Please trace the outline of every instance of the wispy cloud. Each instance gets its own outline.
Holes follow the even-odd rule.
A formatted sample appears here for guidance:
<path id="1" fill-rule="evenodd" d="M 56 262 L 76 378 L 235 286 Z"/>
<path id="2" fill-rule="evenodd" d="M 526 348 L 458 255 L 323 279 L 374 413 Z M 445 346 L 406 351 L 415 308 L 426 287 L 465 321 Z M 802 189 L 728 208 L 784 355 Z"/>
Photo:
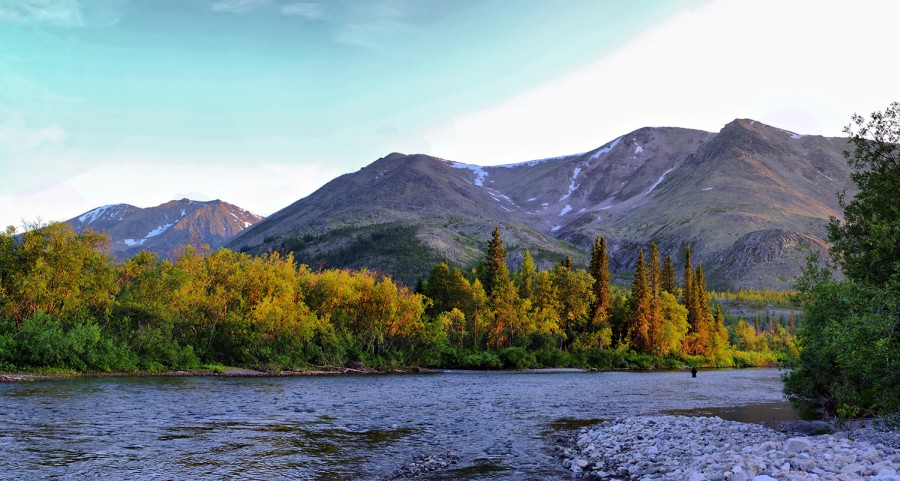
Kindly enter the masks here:
<path id="1" fill-rule="evenodd" d="M 68 137 L 68 133 L 61 127 L 54 125 L 36 128 L 28 128 L 19 118 L 11 118 L 0 125 L 0 153 L 4 152 L 8 153 L 47 147 L 64 142 Z"/>
<path id="2" fill-rule="evenodd" d="M 368 48 L 374 50 L 382 50 L 392 36 L 405 34 L 410 29 L 414 27 L 406 18 L 409 5 L 406 0 L 375 0 L 352 5 L 348 14 L 348 20 L 334 32 L 333 37 L 334 41 L 344 44 Z"/>
<path id="3" fill-rule="evenodd" d="M 323 5 L 320 3 L 293 3 L 291 4 L 283 5 L 281 8 L 281 14 L 285 16 L 293 16 L 302 17 L 311 20 L 318 20 L 323 18 L 325 13 Z"/>
<path id="4" fill-rule="evenodd" d="M 252 13 L 265 6 L 271 3 L 271 0 L 220 0 L 213 3 L 211 7 L 212 11 L 219 13 L 240 14 Z"/>
<path id="5" fill-rule="evenodd" d="M 80 27 L 85 26 L 85 20 L 81 6 L 77 0 L 0 0 L 0 21 L 8 21 L 21 23 L 26 22 L 45 24 L 62 27 Z"/>

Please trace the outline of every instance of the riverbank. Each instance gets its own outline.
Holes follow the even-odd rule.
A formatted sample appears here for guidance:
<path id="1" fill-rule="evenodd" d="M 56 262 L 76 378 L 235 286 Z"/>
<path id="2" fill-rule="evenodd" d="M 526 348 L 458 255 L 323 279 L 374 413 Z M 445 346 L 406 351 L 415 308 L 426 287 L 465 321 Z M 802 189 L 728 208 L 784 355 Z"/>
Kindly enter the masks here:
<path id="1" fill-rule="evenodd" d="M 312 369 L 267 371 L 233 367 L 217 367 L 210 369 L 183 370 L 152 372 L 147 371 L 125 372 L 61 372 L 39 373 L 20 372 L 16 373 L 0 373 L 0 382 L 14 382 L 85 377 L 187 377 L 191 376 L 204 377 L 279 377 L 302 376 L 347 375 L 401 374 L 412 373 L 435 372 L 424 368 L 396 369 L 385 371 L 363 366 L 350 367 L 336 366 L 325 366 Z"/>
<path id="2" fill-rule="evenodd" d="M 859 424 L 847 431 L 815 436 L 798 436 L 773 430 L 760 425 L 727 421 L 713 417 L 664 416 L 636 416 L 607 421 L 589 429 L 582 429 L 571 446 L 559 448 L 563 466 L 582 477 L 598 479 L 652 479 L 697 481 L 852 480 L 900 481 L 900 432 L 879 432 L 864 424 Z"/>

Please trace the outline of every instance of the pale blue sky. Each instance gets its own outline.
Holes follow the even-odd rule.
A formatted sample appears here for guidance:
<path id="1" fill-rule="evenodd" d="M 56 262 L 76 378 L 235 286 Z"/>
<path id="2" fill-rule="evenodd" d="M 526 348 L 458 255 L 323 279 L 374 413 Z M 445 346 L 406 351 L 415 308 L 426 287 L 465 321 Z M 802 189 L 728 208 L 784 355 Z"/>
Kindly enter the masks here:
<path id="1" fill-rule="evenodd" d="M 117 202 L 146 206 L 185 196 L 202 200 L 220 198 L 266 216 L 306 195 L 336 175 L 355 170 L 392 151 L 426 153 L 463 162 L 495 164 L 588 150 L 643 125 L 674 125 L 715 130 L 734 117 L 751 117 L 804 133 L 836 135 L 851 113 L 887 106 L 896 75 L 864 93 L 850 94 L 845 73 L 848 56 L 827 38 L 853 38 L 834 33 L 848 24 L 878 30 L 864 23 L 888 16 L 879 3 L 856 5 L 851 13 L 842 3 L 799 2 L 786 9 L 777 2 L 682 0 L 627 1 L 549 0 L 468 1 L 384 0 L 302 3 L 289 0 L 0 0 L 0 225 L 19 224 L 20 219 L 64 220 L 98 205 Z"/>

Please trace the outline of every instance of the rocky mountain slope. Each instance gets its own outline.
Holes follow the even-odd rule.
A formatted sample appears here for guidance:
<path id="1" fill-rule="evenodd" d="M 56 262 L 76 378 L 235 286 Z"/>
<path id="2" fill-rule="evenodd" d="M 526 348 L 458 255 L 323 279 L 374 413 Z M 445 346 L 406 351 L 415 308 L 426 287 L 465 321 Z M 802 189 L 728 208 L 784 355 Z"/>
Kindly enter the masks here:
<path id="1" fill-rule="evenodd" d="M 313 266 L 368 268 L 390 273 L 409 284 L 443 260 L 462 266 L 469 266 L 479 262 L 494 225 L 500 226 L 513 261 L 521 258 L 525 247 L 529 248 L 538 264 L 549 266 L 568 255 L 580 261 L 586 260 L 585 253 L 540 231 L 514 201 L 480 182 L 468 166 L 425 155 L 407 155 L 393 153 L 352 174 L 341 175 L 307 197 L 277 212 L 233 240 L 227 247 L 247 252 L 258 253 L 274 250 L 293 252 L 299 261 Z"/>
<path id="2" fill-rule="evenodd" d="M 654 241 L 680 264 L 684 245 L 692 245 L 695 261 L 703 262 L 711 287 L 786 288 L 801 267 L 805 249 L 825 249 L 825 227 L 830 216 L 841 217 L 835 194 L 852 184 L 843 154 L 847 139 L 800 135 L 750 120 L 734 120 L 717 133 L 677 128 L 642 128 L 585 153 L 501 166 L 474 166 L 423 155 L 391 154 L 352 174 L 342 176 L 236 237 L 228 247 L 256 253 L 272 250 L 294 251 L 300 261 L 315 265 L 374 268 L 395 274 L 408 283 L 441 260 L 468 267 L 478 261 L 493 225 L 500 225 L 514 265 L 527 246 L 546 267 L 566 255 L 584 263 L 587 249 L 597 235 L 606 235 L 611 247 L 611 268 L 625 270 L 633 268 L 639 250 Z"/>
<path id="3" fill-rule="evenodd" d="M 143 250 L 155 252 L 164 257 L 173 257 L 185 244 L 197 246 L 208 245 L 213 249 L 217 249 L 241 232 L 260 221 L 261 217 L 231 204 L 218 200 L 204 202 L 182 199 L 168 202 L 155 207 L 141 208 L 126 204 L 116 204 L 99 207 L 67 221 L 79 233 L 87 229 L 108 234 L 110 241 L 110 252 L 119 259 L 128 258 Z"/>

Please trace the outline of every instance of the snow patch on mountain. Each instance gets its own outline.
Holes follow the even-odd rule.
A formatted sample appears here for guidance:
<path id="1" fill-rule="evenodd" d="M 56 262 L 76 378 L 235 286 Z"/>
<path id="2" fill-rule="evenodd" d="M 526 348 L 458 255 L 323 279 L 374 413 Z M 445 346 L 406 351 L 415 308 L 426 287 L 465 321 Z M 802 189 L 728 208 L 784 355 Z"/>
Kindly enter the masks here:
<path id="1" fill-rule="evenodd" d="M 465 164 L 457 162 L 451 162 L 450 164 L 453 168 L 470 170 L 476 174 L 476 178 L 473 185 L 479 186 L 483 186 L 484 179 L 488 174 L 482 167 L 473 165 Z"/>
<path id="2" fill-rule="evenodd" d="M 89 211 L 78 218 L 80 222 L 89 224 L 102 217 L 105 212 L 110 209 L 123 206 L 123 204 L 113 204 L 102 206 Z"/>
<path id="3" fill-rule="evenodd" d="M 621 141 L 622 137 L 616 139 L 608 146 L 600 149 L 590 157 L 592 160 L 600 157 L 600 156 L 609 152 L 617 146 L 620 141 Z"/>
<path id="4" fill-rule="evenodd" d="M 524 162 L 505 164 L 497 165 L 491 167 L 506 168 L 531 167 L 550 161 L 560 160 L 573 157 L 578 157 L 583 155 L 586 153 L 580 153 L 576 154 L 572 154 L 554 157 L 538 159 Z"/>
<path id="5" fill-rule="evenodd" d="M 568 189 L 567 193 L 562 196 L 559 201 L 565 200 L 571 196 L 577 188 L 578 186 L 576 182 L 577 177 L 581 171 L 581 167 L 576 167 L 573 172 Z"/>
<path id="6" fill-rule="evenodd" d="M 569 213 L 572 209 L 572 208 L 569 204 L 565 205 L 561 211 L 560 210 L 559 216 L 562 217 Z"/>
<path id="7" fill-rule="evenodd" d="M 167 224 L 159 226 L 157 228 L 151 231 L 145 236 L 145 240 L 159 235 L 166 231 L 169 228 L 175 224 Z"/>
<path id="8" fill-rule="evenodd" d="M 658 179 L 643 195 L 645 196 L 652 192 L 664 179 L 668 173 L 672 172 L 675 168 L 674 166 L 663 173 Z"/>
<path id="9" fill-rule="evenodd" d="M 146 238 L 142 239 L 124 239 L 124 243 L 130 247 L 143 245 L 143 244 L 146 240 Z"/>
<path id="10" fill-rule="evenodd" d="M 636 147 L 634 153 L 637 154 L 641 154 L 643 151 L 643 147 L 640 145 L 636 145 Z"/>

